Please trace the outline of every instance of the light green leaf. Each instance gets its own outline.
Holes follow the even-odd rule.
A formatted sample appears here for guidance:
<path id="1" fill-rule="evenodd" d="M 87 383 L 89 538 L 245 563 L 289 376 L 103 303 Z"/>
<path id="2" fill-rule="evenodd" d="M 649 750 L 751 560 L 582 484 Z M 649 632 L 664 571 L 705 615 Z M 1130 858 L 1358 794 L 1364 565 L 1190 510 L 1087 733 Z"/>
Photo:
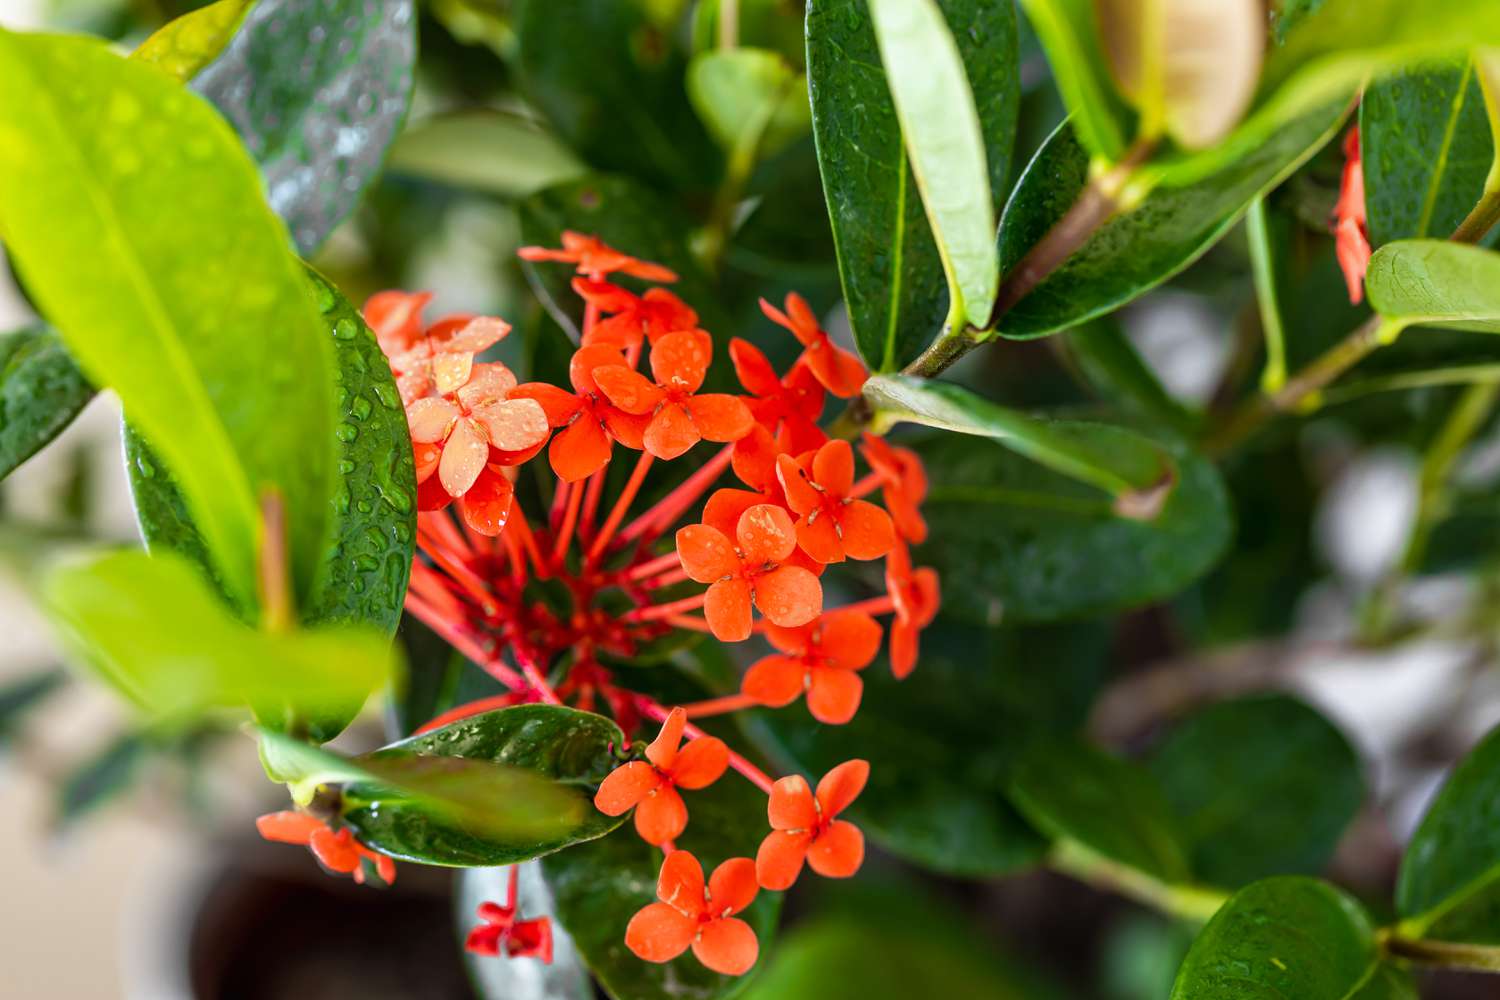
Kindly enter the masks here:
<path id="1" fill-rule="evenodd" d="M 1134 114 L 1121 98 L 1105 72 L 1107 64 L 1100 42 L 1093 0 L 1021 0 L 1021 4 L 1046 52 L 1052 73 L 1069 111 L 1080 142 L 1089 153 L 1116 162 L 1123 156 L 1134 124 Z"/>
<path id="2" fill-rule="evenodd" d="M 114 56 L 103 43 L 81 38 L 0 34 L 0 212 L 7 244 L 31 292 L 92 381 L 117 390 L 127 413 L 174 473 L 226 586 L 242 605 L 254 606 L 254 570 L 261 534 L 257 497 L 264 489 L 278 490 L 285 504 L 293 576 L 299 595 L 308 593 L 323 554 L 332 477 L 331 347 L 322 335 L 315 300 L 287 246 L 286 232 L 262 201 L 260 178 L 234 135 L 214 110 L 153 67 Z"/>
<path id="3" fill-rule="evenodd" d="M 1407 240 L 1389 244 L 1374 253 L 1365 279 L 1370 305 L 1396 330 L 1415 325 L 1494 333 L 1500 333 L 1500 253 L 1466 244 L 1435 240 Z"/>
<path id="4" fill-rule="evenodd" d="M 808 131 L 811 122 L 805 77 L 797 73 L 780 54 L 767 50 L 741 47 L 727 50 L 717 49 L 694 56 L 687 70 L 688 95 L 711 134 L 730 156 L 769 157 Z"/>
<path id="5" fill-rule="evenodd" d="M 995 225 L 985 146 L 974 99 L 957 45 L 936 0 L 869 0 L 876 37 L 913 171 L 943 263 L 950 294 L 949 327 L 957 332 L 964 324 L 987 329 L 998 283 L 998 262 L 994 243 Z"/>
<path id="6" fill-rule="evenodd" d="M 582 176 L 587 168 L 551 133 L 519 116 L 487 110 L 467 110 L 428 118 L 407 127 L 393 144 L 386 169 L 393 173 L 471 189 L 509 198 L 524 197 L 546 187 Z"/>
<path id="7" fill-rule="evenodd" d="M 132 58 L 151 63 L 180 81 L 187 81 L 218 56 L 234 33 L 254 0 L 219 0 L 172 20 L 155 32 L 132 53 Z"/>

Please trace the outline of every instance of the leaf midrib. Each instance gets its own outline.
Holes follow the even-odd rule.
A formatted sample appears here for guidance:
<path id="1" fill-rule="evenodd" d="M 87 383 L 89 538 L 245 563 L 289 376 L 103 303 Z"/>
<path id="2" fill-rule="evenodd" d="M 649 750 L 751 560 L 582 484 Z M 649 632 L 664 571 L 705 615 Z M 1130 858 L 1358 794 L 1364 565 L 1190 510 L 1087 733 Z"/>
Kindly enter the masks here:
<path id="1" fill-rule="evenodd" d="M 1454 97 L 1451 104 L 1431 181 L 1425 194 L 1416 232 L 1417 238 L 1428 236 L 1438 195 L 1444 184 L 1444 177 L 1457 128 L 1457 123 L 1466 100 L 1467 91 L 1474 72 L 1473 58 L 1465 62 Z"/>

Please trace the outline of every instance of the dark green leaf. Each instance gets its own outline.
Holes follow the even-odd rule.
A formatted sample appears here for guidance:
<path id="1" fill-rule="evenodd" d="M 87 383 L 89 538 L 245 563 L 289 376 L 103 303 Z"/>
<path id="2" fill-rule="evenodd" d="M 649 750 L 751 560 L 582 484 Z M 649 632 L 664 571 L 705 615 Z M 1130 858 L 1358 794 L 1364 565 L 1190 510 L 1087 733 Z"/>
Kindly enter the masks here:
<path id="1" fill-rule="evenodd" d="M 960 626 L 941 619 L 923 633 L 921 656 L 915 674 L 903 681 L 894 680 L 883 658 L 862 673 L 865 689 L 857 716 L 844 726 L 815 725 L 802 704 L 755 714 L 750 730 L 772 755 L 815 779 L 845 760 L 862 757 L 872 763 L 869 783 L 848 814 L 874 842 L 901 856 L 942 872 L 971 877 L 994 875 L 1032 863 L 1040 857 L 1045 843 L 1006 801 L 1012 767 L 1029 739 L 1079 725 L 1100 677 L 1109 642 L 1105 628 L 1092 626 L 988 629 Z"/>
<path id="2" fill-rule="evenodd" d="M 1200 256 L 1229 230 L 1256 197 L 1275 186 L 1325 143 L 1343 119 L 1347 103 L 1342 98 L 1282 124 L 1273 133 L 1208 175 L 1183 185 L 1157 184 L 1138 204 L 1103 225 L 1049 277 L 1003 316 L 998 329 L 1003 336 L 1023 339 L 1057 332 L 1118 308 L 1176 274 Z M 1000 226 L 999 247 L 1002 273 L 1007 272 L 1041 239 L 1074 203 L 1088 181 L 1089 154 L 1078 141 L 1072 124 L 1063 124 L 1025 169 L 1008 203 Z"/>
<path id="3" fill-rule="evenodd" d="M 51 669 L 38 673 L 29 675 L 0 687 L 0 746 L 15 733 L 26 713 L 59 688 L 68 677 L 61 669 Z"/>
<path id="4" fill-rule="evenodd" d="M 1364 798 L 1364 785 L 1356 755 L 1343 735 L 1318 713 L 1301 702 L 1284 695 L 1263 695 L 1222 703 L 1206 709 L 1178 726 L 1154 752 L 1149 765 L 1178 816 L 1196 878 L 1232 888 L 1274 874 L 1313 874 L 1324 866 Z"/>
<path id="5" fill-rule="evenodd" d="M 925 216 L 882 65 L 866 0 L 811 0 L 807 12 L 808 68 L 814 127 L 824 191 L 837 247 L 845 299 L 859 350 L 873 369 L 886 372 L 907 363 L 938 334 L 949 306 L 941 256 Z M 992 199 L 1002 198 L 1016 124 L 1019 89 L 1015 15 L 1011 4 L 963 0 L 943 0 L 938 4 L 954 37 L 977 108 Z"/>
<path id="6" fill-rule="evenodd" d="M 1222 481 L 1213 466 L 1180 442 L 1159 438 L 1178 468 L 1178 480 L 1160 513 L 1148 522 L 1114 515 L 1109 499 L 1092 488 L 1044 468 L 994 443 L 946 434 L 918 444 L 932 483 L 924 508 L 931 532 L 928 542 L 914 554 L 917 560 L 937 567 L 946 586 L 944 612 L 977 623 L 1050 621 L 1118 610 L 1169 597 L 1206 572 L 1226 550 L 1232 531 L 1232 515 Z M 1096 424 L 1097 441 L 1107 446 L 1112 434 L 1133 441 L 1135 433 Z"/>
<path id="7" fill-rule="evenodd" d="M 665 964 L 642 962 L 623 945 L 624 931 L 632 915 L 654 900 L 663 852 L 645 843 L 629 825 L 607 837 L 548 856 L 543 861 L 543 871 L 554 895 L 557 913 L 587 965 L 608 994 L 617 1000 L 704 1000 L 730 996 L 746 986 L 746 978 L 720 975 L 704 968 L 690 952 Z M 709 876 L 715 867 L 731 857 L 753 857 L 766 830 L 766 797 L 737 775 L 729 773 L 708 788 L 684 795 L 690 818 L 686 831 L 675 843 L 679 849 L 692 852 Z M 762 956 L 770 953 L 783 894 L 761 890 L 753 904 L 739 916 L 755 929 Z"/>
<path id="8" fill-rule="evenodd" d="M 375 177 L 408 109 L 416 52 L 416 17 L 413 0 L 257 0 L 224 51 L 192 80 L 192 88 L 213 103 L 231 123 L 262 170 L 271 205 L 285 221 L 301 253 L 310 255 L 356 204 L 365 186 Z"/>
<path id="9" fill-rule="evenodd" d="M 1105 56 L 1101 47 L 1093 0 L 1020 0 L 1029 20 L 1045 50 L 1052 75 L 1072 117 L 1080 140 L 1091 153 L 1114 162 L 1122 157 L 1134 126 L 1134 114 L 1117 92 L 1107 74 Z"/>
<path id="10" fill-rule="evenodd" d="M 593 1000 L 596 993 L 569 934 L 560 926 L 550 888 L 544 880 L 540 862 L 525 862 L 519 866 L 518 895 L 518 919 L 551 918 L 552 960 L 546 964 L 533 960 L 517 960 L 504 955 L 487 957 L 465 950 L 464 959 L 473 985 L 483 1000 Z M 455 916 L 461 939 L 480 922 L 476 912 L 481 903 L 506 901 L 512 867 L 469 869 L 459 874 Z"/>
<path id="11" fill-rule="evenodd" d="M 149 754 L 150 746 L 140 733 L 129 732 L 116 738 L 67 774 L 58 790 L 54 825 L 60 829 L 67 828 L 119 798 L 128 791 Z"/>
<path id="12" fill-rule="evenodd" d="M 491 830 L 477 829 L 474 820 L 419 800 L 404 800 L 383 795 L 381 785 L 357 781 L 344 787 L 344 819 L 367 844 L 399 858 L 455 867 L 492 866 L 530 859 L 605 835 L 623 821 L 597 812 L 587 797 L 617 762 L 610 749 L 625 742 L 617 725 L 600 716 L 560 706 L 527 705 L 485 713 L 397 743 L 352 762 L 385 780 L 396 770 L 422 778 L 420 787 L 432 796 L 444 791 L 443 776 L 455 761 L 496 764 L 524 779 L 544 778 L 552 790 L 576 792 L 565 799 L 525 800 L 535 781 L 511 782 L 507 788 L 480 773 L 455 768 L 451 799 L 484 781 L 493 787 L 497 805 L 513 794 L 516 800 L 504 808 L 519 819 L 529 816 L 541 823 L 517 823 Z"/>
<path id="13" fill-rule="evenodd" d="M 1327 883 L 1301 876 L 1278 876 L 1249 885 L 1231 897 L 1198 936 L 1180 970 L 1171 995 L 1172 1000 L 1349 1000 L 1383 973 L 1369 918 L 1354 899 Z"/>
<path id="14" fill-rule="evenodd" d="M 1371 306 L 1396 330 L 1414 325 L 1493 333 L 1500 333 L 1500 253 L 1470 245 L 1430 239 L 1398 241 L 1381 248 L 1372 258 L 1365 282 Z"/>
<path id="15" fill-rule="evenodd" d="M 1196 424 L 1196 418 L 1189 410 L 1171 396 L 1117 324 L 1104 318 L 1069 330 L 1065 336 L 1068 355 L 1086 382 L 1106 398 L 1116 402 L 1136 416 L 1186 434 Z"/>
<path id="16" fill-rule="evenodd" d="M 321 336 L 314 296 L 286 247 L 285 230 L 261 200 L 261 180 L 234 135 L 212 108 L 148 65 L 119 58 L 102 43 L 79 37 L 0 35 L 0 201 L 9 249 L 29 289 L 91 380 L 116 390 L 128 414 L 173 471 L 225 584 L 241 606 L 251 606 L 261 530 L 258 496 L 270 487 L 284 500 L 292 575 L 299 596 L 309 593 L 323 550 L 332 477 L 331 351 Z"/>
<path id="17" fill-rule="evenodd" d="M 1188 859 L 1178 822 L 1153 776 L 1144 769 L 1075 740 L 1047 740 L 1034 744 L 1016 765 L 1011 784 L 1011 799 L 1031 823 L 1052 838 L 1072 842 L 1099 856 L 1165 883 L 1182 883 L 1188 879 Z"/>
<path id="18" fill-rule="evenodd" d="M 44 326 L 38 325 L 0 336 L 0 479 L 8 475 L 65 429 L 94 396 L 94 390 L 55 334 Z"/>
<path id="19" fill-rule="evenodd" d="M 553 135 L 520 116 L 485 110 L 468 110 L 426 119 L 407 128 L 394 142 L 387 167 L 390 172 L 482 191 L 509 198 L 524 197 L 540 189 L 575 178 L 587 170 Z"/>
<path id="20" fill-rule="evenodd" d="M 1447 238 L 1478 202 L 1494 158 L 1494 145 L 1473 61 L 1468 60 L 1424 67 L 1377 81 L 1366 90 L 1360 109 L 1360 137 L 1370 243 L 1377 248 L 1393 240 L 1426 237 Z"/>
<path id="21" fill-rule="evenodd" d="M 218 0 L 174 19 L 155 32 L 132 53 L 132 58 L 151 63 L 178 80 L 187 81 L 221 53 L 254 0 Z"/>

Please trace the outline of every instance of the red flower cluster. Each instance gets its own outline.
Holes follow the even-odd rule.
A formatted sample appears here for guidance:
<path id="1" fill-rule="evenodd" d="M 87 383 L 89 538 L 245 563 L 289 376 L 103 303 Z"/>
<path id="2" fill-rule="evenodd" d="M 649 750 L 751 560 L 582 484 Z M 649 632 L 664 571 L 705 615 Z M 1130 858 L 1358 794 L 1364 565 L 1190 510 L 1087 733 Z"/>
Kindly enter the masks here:
<path id="1" fill-rule="evenodd" d="M 1339 196 L 1334 210 L 1333 221 L 1337 261 L 1344 275 L 1351 303 L 1358 304 L 1362 301 L 1364 292 L 1363 283 L 1372 254 L 1368 238 L 1366 204 L 1359 131 L 1357 127 L 1349 131 L 1343 143 L 1344 165 Z"/>
<path id="2" fill-rule="evenodd" d="M 572 262 L 584 307 L 581 342 L 571 358 L 567 387 L 536 381 L 520 384 L 505 366 L 477 358 L 510 328 L 498 319 L 456 315 L 424 327 L 421 314 L 430 297 L 389 291 L 373 297 L 364 309 L 399 379 L 416 450 L 421 514 L 407 610 L 507 687 L 508 693 L 453 709 L 430 726 L 530 700 L 608 710 L 628 735 L 646 718 L 664 724 L 654 741 L 604 779 L 594 803 L 611 817 L 633 810 L 636 832 L 665 853 L 658 895 L 625 929 L 626 944 L 645 961 L 668 961 L 689 949 L 712 970 L 741 974 L 757 959 L 756 934 L 737 917 L 761 889 L 786 889 L 806 864 L 825 877 L 851 876 L 862 862 L 863 837 L 838 817 L 863 788 L 869 765 L 853 760 L 831 771 L 814 792 L 800 775 L 775 780 L 689 719 L 762 705 L 787 706 L 804 692 L 813 718 L 836 725 L 854 717 L 863 692 L 859 672 L 876 658 L 884 635 L 876 616 L 892 615 L 890 653 L 894 673 L 904 677 L 916 662 L 917 635 L 938 609 L 936 575 L 912 566 L 908 548 L 927 534 L 920 507 L 928 485 L 916 454 L 869 436 L 856 448 L 818 428 L 827 395 L 855 396 L 867 376 L 857 357 L 835 345 L 801 296 L 788 295 L 784 312 L 762 301 L 766 316 L 795 335 L 802 353 L 784 374 L 748 341 L 733 339 L 727 353 L 745 394 L 705 392 L 716 349 L 694 309 L 664 287 L 635 293 L 612 282 L 616 273 L 659 283 L 676 280 L 667 268 L 620 253 L 590 236 L 566 232 L 561 249 L 523 248 L 525 260 Z M 777 652 L 750 667 L 739 693 L 673 708 L 623 687 L 609 665 L 678 630 L 706 632 L 730 643 L 761 633 Z M 688 829 L 690 796 L 732 769 L 767 793 L 769 830 L 757 857 L 725 860 L 705 882 L 698 860 L 673 844 Z M 469 945 L 488 954 L 544 954 L 542 930 L 523 930 L 513 901 L 483 910 Z M 826 611 L 822 575 L 835 563 L 885 559 L 886 594 Z M 681 476 L 658 475 L 648 488 L 661 497 L 644 511 L 631 511 L 657 465 L 687 456 L 704 440 L 723 446 Z M 605 505 L 606 477 L 619 447 L 638 455 L 612 503 Z M 535 493 L 515 488 L 519 472 L 545 449 L 551 472 Z M 715 488 L 730 470 L 741 485 Z"/>
<path id="3" fill-rule="evenodd" d="M 335 831 L 324 822 L 308 814 L 294 811 L 282 811 L 257 817 L 257 830 L 265 840 L 308 847 L 321 864 L 333 872 L 352 875 L 356 882 L 363 884 L 365 880 L 363 861 L 368 860 L 374 865 L 380 878 L 388 885 L 394 882 L 396 875 L 395 862 L 388 856 L 373 851 L 356 841 L 348 827 Z"/>

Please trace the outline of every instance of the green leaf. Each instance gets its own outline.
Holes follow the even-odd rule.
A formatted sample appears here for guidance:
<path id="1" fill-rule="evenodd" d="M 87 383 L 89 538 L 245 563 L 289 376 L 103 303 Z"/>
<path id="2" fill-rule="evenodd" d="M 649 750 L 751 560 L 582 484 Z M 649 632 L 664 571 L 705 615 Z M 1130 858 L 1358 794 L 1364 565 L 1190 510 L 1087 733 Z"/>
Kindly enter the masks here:
<path id="1" fill-rule="evenodd" d="M 132 53 L 132 58 L 151 63 L 180 81 L 187 82 L 220 54 L 237 29 L 254 0 L 218 0 L 174 19 L 156 31 Z"/>
<path id="2" fill-rule="evenodd" d="M 1119 160 L 1124 154 L 1129 136 L 1134 127 L 1134 115 L 1115 89 L 1105 70 L 1107 64 L 1100 42 L 1093 0 L 1021 0 L 1021 4 L 1046 52 L 1049 66 L 1069 112 L 1079 139 L 1088 151 L 1109 161 Z"/>
<path id="3" fill-rule="evenodd" d="M 1384 246 L 1372 257 L 1365 281 L 1370 304 L 1395 330 L 1415 325 L 1500 334 L 1500 253 L 1470 245 L 1439 240 L 1403 240 Z"/>
<path id="4" fill-rule="evenodd" d="M 253 158 L 260 164 L 271 205 L 285 221 L 301 254 L 310 255 L 357 203 L 364 188 L 377 176 L 387 149 L 405 118 L 413 82 L 416 51 L 416 15 L 413 0 L 257 0 L 222 53 L 193 79 L 191 88 L 211 102 L 235 128 Z"/>
<path id="5" fill-rule="evenodd" d="M 150 753 L 151 747 L 141 733 L 127 732 L 117 737 L 68 772 L 58 788 L 53 825 L 60 830 L 70 827 L 116 800 L 130 789 Z"/>
<path id="6" fill-rule="evenodd" d="M 1178 817 L 1195 876 L 1211 883 L 1234 887 L 1274 874 L 1312 874 L 1324 867 L 1342 834 L 1357 812 L 1366 793 L 1357 756 L 1343 735 L 1312 708 L 1286 695 L 1259 695 L 1214 705 L 1183 722 L 1155 749 L 1148 764 Z"/>
<path id="7" fill-rule="evenodd" d="M 1011 871 L 1039 860 L 1046 844 L 1007 801 L 1011 771 L 1029 739 L 1079 726 L 1102 674 L 1108 647 L 1107 629 L 1091 626 L 987 629 L 960 625 L 941 618 L 923 632 L 917 673 L 901 682 L 892 677 L 883 657 L 860 674 L 865 686 L 859 711 L 847 725 L 815 725 L 801 701 L 784 709 L 759 711 L 749 719 L 749 730 L 771 756 L 814 780 L 844 761 L 858 757 L 871 762 L 870 782 L 848 814 L 870 839 L 895 854 L 935 870 L 963 877 L 984 877 Z"/>
<path id="8" fill-rule="evenodd" d="M 594 1000 L 595 991 L 569 934 L 559 923 L 551 891 L 544 880 L 539 861 L 520 864 L 517 895 L 519 919 L 551 918 L 552 958 L 549 963 L 479 955 L 465 950 L 464 959 L 470 979 L 480 997 L 490 1000 Z M 512 867 L 465 870 L 458 875 L 455 918 L 461 939 L 480 921 L 475 912 L 483 902 L 502 902 L 506 899 Z"/>
<path id="9" fill-rule="evenodd" d="M 1186 850 L 1177 821 L 1163 793 L 1148 771 L 1075 740 L 1053 739 L 1033 744 L 1017 764 L 1011 780 L 1011 800 L 1030 822 L 1050 837 L 1078 844 L 1094 854 L 1167 884 L 1186 882 L 1189 872 Z"/>
<path id="10" fill-rule="evenodd" d="M 561 706 L 526 705 L 482 714 L 391 745 L 353 761 L 377 779 L 352 783 L 343 788 L 344 818 L 364 843 L 399 858 L 452 867 L 492 866 L 523 861 L 603 836 L 623 822 L 594 810 L 590 800 L 593 790 L 617 762 L 611 750 L 625 742 L 618 726 L 603 717 Z M 405 801 L 385 795 L 382 788 L 399 775 L 406 784 L 418 779 L 427 799 L 437 799 L 448 808 L 435 808 L 423 799 Z M 498 812 L 507 818 L 487 829 L 473 818 Z M 455 814 L 451 803 L 459 800 L 465 808 Z"/>
<path id="11" fill-rule="evenodd" d="M 63 685 L 68 676 L 60 669 L 53 668 L 12 681 L 0 688 L 0 747 L 18 730 L 26 713 Z"/>
<path id="12" fill-rule="evenodd" d="M 1197 423 L 1195 415 L 1169 394 L 1156 375 L 1142 358 L 1118 324 L 1109 319 L 1100 319 L 1068 331 L 1065 336 L 1068 356 L 1087 383 L 1134 415 L 1185 434 L 1189 433 Z"/>
<path id="13" fill-rule="evenodd" d="M 993 404 L 956 385 L 900 375 L 870 377 L 863 394 L 875 410 L 875 427 L 882 431 L 894 423 L 904 421 L 994 439 L 1015 452 L 1068 477 L 1091 484 L 1115 497 L 1114 511 L 1120 515 L 1149 519 L 1155 517 L 1172 490 L 1177 475 L 1170 457 L 1149 438 L 1123 429 L 1028 415 Z"/>
<path id="14" fill-rule="evenodd" d="M 79 38 L 0 34 L 0 208 L 7 244 L 30 290 L 90 379 L 117 391 L 129 416 L 173 471 L 227 588 L 241 606 L 252 606 L 260 532 L 259 493 L 273 487 L 284 500 L 293 577 L 299 596 L 308 593 L 325 547 L 333 449 L 308 443 L 331 440 L 331 353 L 320 336 L 315 301 L 286 245 L 285 231 L 261 200 L 260 179 L 234 136 L 214 110 L 147 65 L 118 58 L 99 42 Z"/>
<path id="15" fill-rule="evenodd" d="M 986 329 L 999 278 L 994 244 L 995 220 L 982 127 L 958 47 L 936 0 L 868 0 L 877 42 L 912 169 L 947 278 L 950 302 L 947 324 L 956 331 L 966 325 Z"/>
<path id="16" fill-rule="evenodd" d="M 917 443 L 933 484 L 923 508 L 932 534 L 915 557 L 937 568 L 945 584 L 944 611 L 975 623 L 1050 621 L 1115 611 L 1170 597 L 1206 573 L 1226 551 L 1232 532 L 1232 514 L 1223 483 L 1214 467 L 1181 442 L 1158 438 L 1177 466 L 1178 481 L 1158 516 L 1147 522 L 1114 515 L 1110 502 L 1093 488 L 1043 468 L 1003 447 L 954 435 L 943 435 Z M 1107 450 L 1111 442 L 1134 448 L 1136 433 L 1103 425 L 1091 425 L 1096 445 Z"/>
<path id="17" fill-rule="evenodd" d="M 95 391 L 54 333 L 44 326 L 38 325 L 0 336 L 0 479 L 8 475 L 65 429 L 93 397 Z"/>
<path id="18" fill-rule="evenodd" d="M 1396 888 L 1396 908 L 1404 919 L 1401 925 L 1403 936 L 1431 936 L 1454 941 L 1489 944 L 1500 943 L 1500 823 L 1496 822 L 1496 808 L 1500 801 L 1500 729 L 1494 730 L 1454 768 L 1443 788 L 1433 800 L 1405 851 Z"/>
<path id="19" fill-rule="evenodd" d="M 171 553 L 149 556 L 136 550 L 73 556 L 42 572 L 39 587 L 41 603 L 82 658 L 137 705 L 152 714 L 176 719 L 215 706 L 252 705 L 268 725 L 276 720 L 284 705 L 309 716 L 338 713 L 350 718 L 371 690 L 388 678 L 391 657 L 385 639 L 372 632 L 347 629 L 266 633 L 234 620 L 194 566 Z"/>
<path id="20" fill-rule="evenodd" d="M 943 261 L 924 212 L 879 52 L 867 0 L 811 0 L 807 13 L 807 54 L 814 129 L 822 181 L 838 255 L 841 282 L 858 348 L 872 370 L 890 371 L 913 359 L 938 333 L 949 308 Z M 1005 187 L 1016 126 L 1019 89 L 1017 35 L 1013 5 L 972 0 L 943 0 L 940 6 L 958 49 L 977 109 L 989 190 L 982 215 L 997 208 Z M 951 122 L 953 113 L 945 107 L 937 117 Z M 975 186 L 984 178 L 969 177 Z"/>
<path id="21" fill-rule="evenodd" d="M 807 132 L 811 121 L 805 80 L 779 54 L 764 49 L 741 48 L 708 51 L 695 56 L 688 66 L 686 82 L 690 99 L 707 128 L 728 155 L 770 157 Z"/>
<path id="22" fill-rule="evenodd" d="M 1248 885 L 1229 899 L 1198 936 L 1180 970 L 1170 1000 L 1351 1000 L 1356 997 L 1400 996 L 1399 991 L 1370 994 L 1359 992 L 1389 975 L 1401 976 L 1382 968 L 1369 919 L 1357 902 L 1331 884 L 1300 876 L 1278 876 Z"/>
<path id="23" fill-rule="evenodd" d="M 690 105 L 684 89 L 685 58 L 675 45 L 671 28 L 652 19 L 646 3 L 567 4 L 544 0 L 525 0 L 516 6 L 514 25 L 519 39 L 518 81 L 531 102 L 546 115 L 561 137 L 591 165 L 640 177 L 669 190 L 706 189 L 718 179 L 723 159 Z"/>
<path id="24" fill-rule="evenodd" d="M 520 116 L 480 109 L 455 112 L 426 119 L 407 127 L 392 145 L 386 169 L 393 173 L 513 198 L 524 197 L 546 187 L 574 179 L 587 171 L 574 154 L 550 133 Z"/>
<path id="25" fill-rule="evenodd" d="M 655 892 L 663 852 L 643 842 L 632 827 L 627 825 L 608 836 L 543 858 L 543 871 L 555 898 L 556 912 L 582 957 L 607 994 L 617 1000 L 712 1000 L 733 995 L 743 989 L 748 978 L 719 975 L 703 967 L 690 952 L 667 963 L 645 963 L 624 947 L 623 938 L 630 917 L 656 899 Z M 692 852 L 709 876 L 717 865 L 732 857 L 753 857 L 766 830 L 766 797 L 736 774 L 727 774 L 710 787 L 685 795 L 690 821 L 685 833 L 675 841 L 677 848 Z M 783 893 L 760 891 L 750 908 L 738 915 L 755 930 L 762 956 L 770 955 Z"/>
<path id="26" fill-rule="evenodd" d="M 1397 239 L 1449 236 L 1479 201 L 1496 153 L 1473 60 L 1465 59 L 1457 62 L 1423 67 L 1377 81 L 1367 89 L 1360 106 L 1360 138 L 1370 242 L 1375 248 Z"/>
<path id="27" fill-rule="evenodd" d="M 1175 175 L 1156 174 L 1144 199 L 1104 224 L 1055 271 L 1001 318 L 999 333 L 1005 337 L 1024 339 L 1055 333 L 1119 308 L 1181 271 L 1217 242 L 1236 222 L 1254 199 L 1280 183 L 1332 136 L 1344 117 L 1347 105 L 1342 99 L 1285 122 L 1207 175 L 1179 185 Z M 1000 227 L 999 248 L 1002 273 L 1010 271 L 1073 205 L 1089 180 L 1089 155 L 1070 123 L 1065 123 L 1047 141 L 1026 168 L 1006 206 Z"/>

